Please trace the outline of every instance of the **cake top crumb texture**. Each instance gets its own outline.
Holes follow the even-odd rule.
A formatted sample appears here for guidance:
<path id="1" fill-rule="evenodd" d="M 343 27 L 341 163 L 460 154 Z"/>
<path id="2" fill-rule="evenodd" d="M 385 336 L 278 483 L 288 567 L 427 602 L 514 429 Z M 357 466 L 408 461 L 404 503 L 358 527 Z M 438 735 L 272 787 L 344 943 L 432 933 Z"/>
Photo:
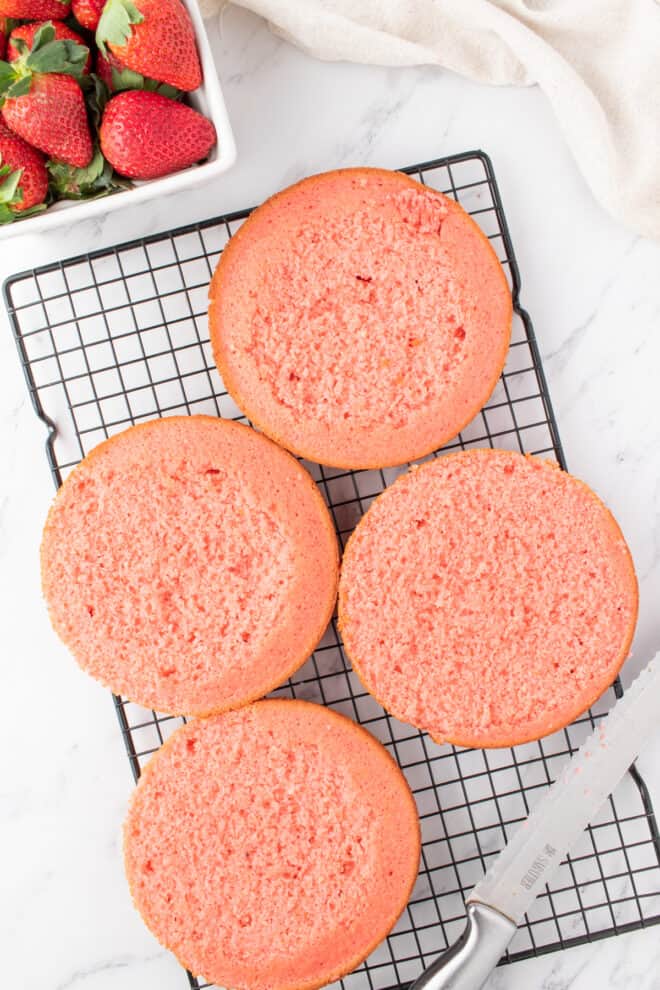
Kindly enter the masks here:
<path id="1" fill-rule="evenodd" d="M 438 458 L 403 476 L 374 502 L 351 538 L 342 565 L 339 610 L 345 645 L 361 679 L 386 708 L 402 719 L 428 731 L 437 739 L 468 745 L 508 745 L 544 735 L 570 722 L 596 699 L 614 679 L 628 652 L 637 615 L 637 587 L 630 554 L 619 528 L 606 507 L 588 487 L 549 462 L 506 451 L 474 450 Z"/>
<path id="2" fill-rule="evenodd" d="M 384 936 L 403 909 L 418 870 L 419 829 L 414 801 L 400 770 L 378 741 L 338 713 L 306 702 L 271 700 L 190 724 L 176 733 L 148 766 L 132 800 L 125 828 L 125 863 L 134 901 L 150 928 L 194 973 L 235 990 L 276 990 L 319 986 L 354 968 Z"/>
<path id="3" fill-rule="evenodd" d="M 96 448 L 66 480 L 56 498 L 45 529 L 42 547 L 43 586 L 54 627 L 85 669 L 116 692 L 146 706 L 176 713 L 203 714 L 254 699 L 281 683 L 313 651 L 332 613 L 337 582 L 337 544 L 330 516 L 312 479 L 294 458 L 248 427 L 208 417 L 182 417 L 155 421 L 129 429 Z"/>
<path id="4" fill-rule="evenodd" d="M 453 201 L 399 173 L 375 169 L 350 169 L 309 178 L 273 197 L 251 215 L 224 251 L 211 290 L 210 326 L 215 355 L 226 384 L 242 408 L 269 434 L 293 451 L 323 463 L 356 468 L 398 463 L 421 456 L 456 434 L 487 400 L 504 363 L 511 325 L 511 297 L 503 272 L 490 244 L 470 217 Z"/>

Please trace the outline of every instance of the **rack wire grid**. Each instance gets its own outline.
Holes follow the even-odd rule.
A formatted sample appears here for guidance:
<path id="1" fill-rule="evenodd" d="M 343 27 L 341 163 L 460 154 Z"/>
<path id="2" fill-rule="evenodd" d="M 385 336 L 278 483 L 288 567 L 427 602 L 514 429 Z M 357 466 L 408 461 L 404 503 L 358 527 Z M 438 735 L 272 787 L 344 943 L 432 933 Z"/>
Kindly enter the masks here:
<path id="1" fill-rule="evenodd" d="M 34 409 L 49 430 L 45 448 L 56 485 L 98 442 L 130 425 L 157 416 L 203 413 L 241 419 L 241 414 L 225 390 L 212 360 L 207 331 L 207 287 L 222 249 L 251 211 L 247 210 L 15 275 L 5 283 L 5 297 Z M 393 753 L 414 791 L 422 826 L 423 846 L 419 877 L 407 908 L 391 934 L 359 968 L 341 981 L 342 990 L 380 990 L 409 983 L 462 932 L 465 916 L 464 897 L 622 689 L 618 680 L 590 712 L 551 737 L 511 749 L 482 751 L 435 744 L 428 736 L 388 716 L 350 670 L 334 620 L 317 650 L 300 671 L 275 694 L 322 702 L 363 724 Z M 660 923 L 660 837 L 647 789 L 634 767 L 536 901 L 502 962 L 508 962 Z M 502 262 L 512 290 L 515 311 L 512 341 L 505 370 L 487 406 L 446 449 L 488 446 L 518 450 L 565 461 L 530 318 L 519 302 L 520 277 L 491 163 L 483 152 L 468 152 L 402 170 L 459 201 L 482 227 Z M 348 471 L 307 464 L 327 500 L 343 543 L 373 499 L 402 469 Z M 115 697 L 114 702 L 135 779 L 146 760 L 182 722 Z M 209 985 L 189 974 L 190 986 L 198 990 Z"/>

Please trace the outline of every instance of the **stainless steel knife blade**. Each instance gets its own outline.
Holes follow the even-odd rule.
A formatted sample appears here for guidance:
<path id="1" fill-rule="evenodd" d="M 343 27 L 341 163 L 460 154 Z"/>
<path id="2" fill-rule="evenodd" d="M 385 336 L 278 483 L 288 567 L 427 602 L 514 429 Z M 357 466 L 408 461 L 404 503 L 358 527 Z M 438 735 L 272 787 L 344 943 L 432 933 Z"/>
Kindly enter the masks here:
<path id="1" fill-rule="evenodd" d="M 411 990 L 479 990 L 506 949 L 527 910 L 554 873 L 566 855 L 634 761 L 651 733 L 660 728 L 660 656 L 659 652 L 587 739 L 495 860 L 467 898 L 467 923 L 463 936 L 412 985 Z"/>
<path id="2" fill-rule="evenodd" d="M 541 889 L 545 886 L 573 844 L 596 815 L 638 755 L 641 747 L 654 728 L 660 727 L 660 654 L 657 654 L 637 678 L 621 700 L 616 703 L 607 717 L 603 719 L 564 768 L 559 777 L 521 825 L 469 896 L 468 902 L 479 902 L 493 907 L 518 925 Z"/>

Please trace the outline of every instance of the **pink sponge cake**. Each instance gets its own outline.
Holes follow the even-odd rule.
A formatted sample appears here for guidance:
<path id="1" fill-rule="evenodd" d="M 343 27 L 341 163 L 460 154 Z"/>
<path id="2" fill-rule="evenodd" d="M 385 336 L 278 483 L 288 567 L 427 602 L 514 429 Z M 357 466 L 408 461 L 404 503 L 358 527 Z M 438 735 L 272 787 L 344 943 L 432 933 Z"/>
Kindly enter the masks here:
<path id="1" fill-rule="evenodd" d="M 439 458 L 401 477 L 373 503 L 349 541 L 343 561 L 339 597 L 339 615 L 346 649 L 363 684 L 395 716 L 427 731 L 438 741 L 477 747 L 509 746 L 542 737 L 573 721 L 613 682 L 629 650 L 636 622 L 638 595 L 632 560 L 622 534 L 607 508 L 587 486 L 549 462 L 511 452 L 476 449 Z"/>
<path id="2" fill-rule="evenodd" d="M 45 527 L 41 552 L 43 589 L 53 626 L 83 668 L 114 691 L 139 704 L 165 712 L 200 715 L 235 707 L 260 697 L 283 682 L 313 651 L 325 630 L 334 606 L 338 573 L 338 549 L 330 515 L 313 480 L 293 457 L 247 426 L 203 416 L 161 419 L 131 428 L 101 444 L 70 474 L 58 492 Z"/>
<path id="3" fill-rule="evenodd" d="M 210 289 L 210 334 L 216 361 L 233 399 L 264 432 L 295 453 L 321 463 L 350 469 L 399 464 L 425 455 L 456 435 L 488 400 L 505 362 L 511 327 L 511 297 L 503 270 L 487 238 L 458 203 L 402 174 L 360 167 L 310 177 L 272 197 L 249 217 L 224 250 Z"/>
<path id="4" fill-rule="evenodd" d="M 420 833 L 415 803 L 403 775 L 383 746 L 363 729 L 330 709 L 302 701 L 266 700 L 236 711 L 198 721 L 178 729 L 148 764 L 131 801 L 124 832 L 125 867 L 135 905 L 153 934 L 193 973 L 214 984 L 239 990 L 312 990 L 334 980 L 354 969 L 389 932 L 406 904 L 417 875 L 420 850 Z"/>

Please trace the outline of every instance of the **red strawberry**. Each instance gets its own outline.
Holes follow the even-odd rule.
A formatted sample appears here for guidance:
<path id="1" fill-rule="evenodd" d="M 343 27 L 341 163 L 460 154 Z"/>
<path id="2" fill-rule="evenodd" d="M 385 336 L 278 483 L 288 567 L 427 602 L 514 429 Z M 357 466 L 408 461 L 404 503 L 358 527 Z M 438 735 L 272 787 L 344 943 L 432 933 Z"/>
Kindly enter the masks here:
<path id="1" fill-rule="evenodd" d="M 0 16 L 31 20 L 63 20 L 70 14 L 70 0 L 0 0 Z"/>
<path id="2" fill-rule="evenodd" d="M 36 33 L 31 51 L 24 51 L 15 63 L 0 62 L 0 95 L 4 101 L 1 113 L 6 124 L 26 141 L 54 158 L 79 167 L 87 167 L 92 157 L 92 143 L 82 91 L 74 75 L 80 76 L 89 55 L 87 48 L 67 39 L 55 41 L 53 24 L 45 24 Z"/>
<path id="3" fill-rule="evenodd" d="M 197 51 L 193 25 L 188 12 L 180 0 L 107 0 L 97 29 L 96 40 L 101 51 L 105 54 L 107 45 L 126 67 L 145 76 L 168 84 L 183 91 L 192 91 L 200 86 L 202 79 L 201 67 Z"/>
<path id="4" fill-rule="evenodd" d="M 68 75 L 52 73 L 35 75 L 29 93 L 15 98 L 7 98 L 2 111 L 3 118 L 12 130 L 53 158 L 81 168 L 86 167 L 91 160 L 93 151 L 83 95 L 77 80 Z"/>
<path id="5" fill-rule="evenodd" d="M 109 50 L 105 56 L 99 50 L 96 60 L 96 74 L 106 85 L 111 92 L 114 92 L 113 73 L 113 68 L 120 73 L 123 67 L 119 61 Z"/>
<path id="6" fill-rule="evenodd" d="M 108 50 L 105 57 L 99 50 L 96 61 L 96 74 L 105 84 L 111 92 L 119 92 L 130 89 L 143 89 L 159 93 L 170 98 L 176 99 L 182 96 L 182 92 L 167 84 L 145 78 L 140 74 L 128 69 Z"/>
<path id="7" fill-rule="evenodd" d="M 97 51 L 96 68 L 96 73 L 103 81 L 111 92 L 117 92 L 127 89 L 140 89 L 145 88 L 145 80 L 143 76 L 128 69 L 111 51 L 107 49 L 105 57 L 101 51 Z M 154 82 L 154 86 L 159 85 Z"/>
<path id="8" fill-rule="evenodd" d="M 55 33 L 55 40 L 67 39 L 84 46 L 85 42 L 80 36 L 63 23 L 56 21 L 54 22 L 38 22 L 22 25 L 13 29 L 9 36 L 9 42 L 7 50 L 7 57 L 9 62 L 15 62 L 21 55 L 18 47 L 12 44 L 12 39 L 20 39 L 25 42 L 27 49 L 31 49 L 37 32 L 44 24 L 51 23 Z M 83 68 L 83 74 L 88 74 L 91 70 L 91 52 Z"/>
<path id="9" fill-rule="evenodd" d="M 95 31 L 97 26 L 106 0 L 71 0 L 72 11 L 79 24 L 91 31 Z"/>
<path id="10" fill-rule="evenodd" d="M 7 128 L 4 124 L 0 123 L 0 223 L 10 222 L 14 214 L 29 210 L 45 201 L 48 190 L 48 175 L 46 170 L 44 156 Z"/>
<path id="11" fill-rule="evenodd" d="M 129 178 L 144 179 L 158 178 L 187 167 L 205 158 L 218 141 L 214 125 L 194 109 L 156 93 L 136 90 L 119 93 L 108 103 L 104 113 L 99 134 L 102 153 L 118 173 Z"/>
<path id="12" fill-rule="evenodd" d="M 7 36 L 8 32 L 7 18 L 3 17 L 0 17 L 0 59 L 4 59 L 5 57 Z"/>

